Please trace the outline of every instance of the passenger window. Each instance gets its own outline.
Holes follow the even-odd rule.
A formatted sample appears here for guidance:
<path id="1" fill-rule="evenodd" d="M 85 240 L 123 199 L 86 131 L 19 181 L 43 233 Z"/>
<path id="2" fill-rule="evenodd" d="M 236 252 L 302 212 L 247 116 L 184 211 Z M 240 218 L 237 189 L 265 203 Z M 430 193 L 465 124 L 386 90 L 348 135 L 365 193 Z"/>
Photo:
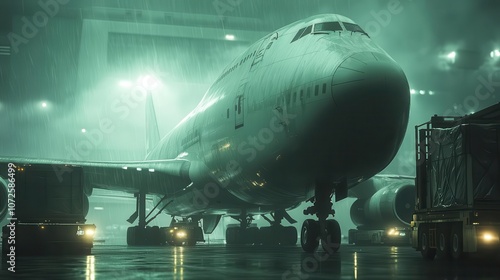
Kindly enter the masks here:
<path id="1" fill-rule="evenodd" d="M 316 85 L 315 88 L 315 96 L 318 96 L 319 92 L 319 85 Z"/>
<path id="2" fill-rule="evenodd" d="M 286 104 L 289 105 L 290 103 L 290 93 L 287 93 L 286 96 Z"/>
<path id="3" fill-rule="evenodd" d="M 296 98 L 297 94 L 295 91 L 292 96 L 292 103 L 295 102 L 296 102 Z"/>
<path id="4" fill-rule="evenodd" d="M 307 93 L 306 98 L 310 98 L 311 96 L 310 92 L 310 88 L 308 86 L 307 91 Z"/>
<path id="5" fill-rule="evenodd" d="M 323 86 L 322 93 L 325 94 L 326 94 L 326 83 L 324 83 Z"/>
<path id="6" fill-rule="evenodd" d="M 303 90 L 300 90 L 300 99 L 303 100 L 304 94 L 303 95 Z"/>

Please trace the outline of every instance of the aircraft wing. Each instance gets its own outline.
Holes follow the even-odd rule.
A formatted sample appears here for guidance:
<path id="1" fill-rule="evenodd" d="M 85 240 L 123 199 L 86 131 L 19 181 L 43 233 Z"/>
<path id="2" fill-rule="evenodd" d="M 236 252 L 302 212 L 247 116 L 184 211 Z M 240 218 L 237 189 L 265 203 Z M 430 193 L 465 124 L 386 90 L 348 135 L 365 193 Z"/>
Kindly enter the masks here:
<path id="1" fill-rule="evenodd" d="M 7 164 L 12 163 L 25 166 L 25 168 L 29 168 L 28 164 L 37 164 L 52 165 L 57 176 L 62 176 L 66 173 L 71 171 L 73 167 L 81 167 L 83 170 L 84 182 L 85 186 L 90 187 L 136 193 L 141 190 L 148 193 L 173 194 L 182 190 L 192 182 L 189 176 L 189 169 L 191 164 L 188 160 L 182 159 L 153 160 L 145 161 L 102 162 L 92 162 L 46 159 L 37 159 L 13 157 L 0 157 L 0 175 L 5 176 L 7 172 Z"/>

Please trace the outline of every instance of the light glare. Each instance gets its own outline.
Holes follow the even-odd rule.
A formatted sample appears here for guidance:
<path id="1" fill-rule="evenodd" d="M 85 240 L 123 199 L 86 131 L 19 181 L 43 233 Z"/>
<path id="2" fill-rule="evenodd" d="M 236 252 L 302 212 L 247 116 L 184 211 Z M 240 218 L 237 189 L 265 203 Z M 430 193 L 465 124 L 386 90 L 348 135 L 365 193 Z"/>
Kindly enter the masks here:
<path id="1" fill-rule="evenodd" d="M 484 233 L 484 237 L 485 241 L 490 241 L 494 239 L 493 237 L 494 236 L 488 233 L 486 233 L 485 235 Z"/>
<path id="2" fill-rule="evenodd" d="M 454 51 L 450 53 L 447 55 L 448 58 L 453 60 L 454 59 L 456 58 L 456 52 Z"/>
<path id="3" fill-rule="evenodd" d="M 149 91 L 155 90 L 159 88 L 161 86 L 161 82 L 156 76 L 152 75 L 145 75 L 138 78 L 138 85 Z"/>
<path id="4" fill-rule="evenodd" d="M 235 36 L 232 34 L 226 34 L 225 37 L 226 40 L 232 40 L 230 41 L 235 40 Z"/>
<path id="5" fill-rule="evenodd" d="M 123 88 L 130 88 L 132 86 L 132 82 L 131 82 L 127 80 L 120 80 L 118 83 L 119 86 Z"/>

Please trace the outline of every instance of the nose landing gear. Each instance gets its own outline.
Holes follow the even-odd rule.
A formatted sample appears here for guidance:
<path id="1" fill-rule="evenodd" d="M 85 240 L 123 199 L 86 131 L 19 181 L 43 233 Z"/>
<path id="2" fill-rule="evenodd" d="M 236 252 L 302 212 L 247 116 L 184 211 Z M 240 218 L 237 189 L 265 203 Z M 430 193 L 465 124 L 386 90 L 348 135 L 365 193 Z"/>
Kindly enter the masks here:
<path id="1" fill-rule="evenodd" d="M 325 181 L 317 181 L 315 189 L 315 196 L 309 200 L 313 205 L 304 210 L 305 215 L 315 215 L 318 217 L 318 221 L 311 219 L 304 220 L 301 230 L 301 245 L 304 251 L 309 252 L 313 252 L 318 248 L 320 240 L 323 248 L 326 252 L 331 253 L 337 252 L 340 246 L 341 240 L 341 232 L 339 223 L 335 219 L 326 220 L 330 215 L 334 216 L 336 212 L 332 209 L 333 203 L 331 202 L 334 189 L 342 190 L 342 188 L 346 188 L 346 182 L 344 181 L 335 185 Z"/>

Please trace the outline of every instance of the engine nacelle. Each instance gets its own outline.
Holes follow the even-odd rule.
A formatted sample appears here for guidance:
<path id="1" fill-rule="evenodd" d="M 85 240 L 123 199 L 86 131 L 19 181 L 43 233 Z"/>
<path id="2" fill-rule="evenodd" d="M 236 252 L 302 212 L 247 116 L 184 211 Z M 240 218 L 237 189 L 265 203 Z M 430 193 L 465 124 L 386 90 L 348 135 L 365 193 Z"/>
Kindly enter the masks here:
<path id="1" fill-rule="evenodd" d="M 392 227 L 407 227 L 411 221 L 415 203 L 415 185 L 406 181 L 396 180 L 392 182 L 385 181 L 386 186 L 381 188 L 368 199 L 359 199 L 355 201 L 350 210 L 351 218 L 354 224 L 359 227 L 366 228 L 380 229 Z"/>

